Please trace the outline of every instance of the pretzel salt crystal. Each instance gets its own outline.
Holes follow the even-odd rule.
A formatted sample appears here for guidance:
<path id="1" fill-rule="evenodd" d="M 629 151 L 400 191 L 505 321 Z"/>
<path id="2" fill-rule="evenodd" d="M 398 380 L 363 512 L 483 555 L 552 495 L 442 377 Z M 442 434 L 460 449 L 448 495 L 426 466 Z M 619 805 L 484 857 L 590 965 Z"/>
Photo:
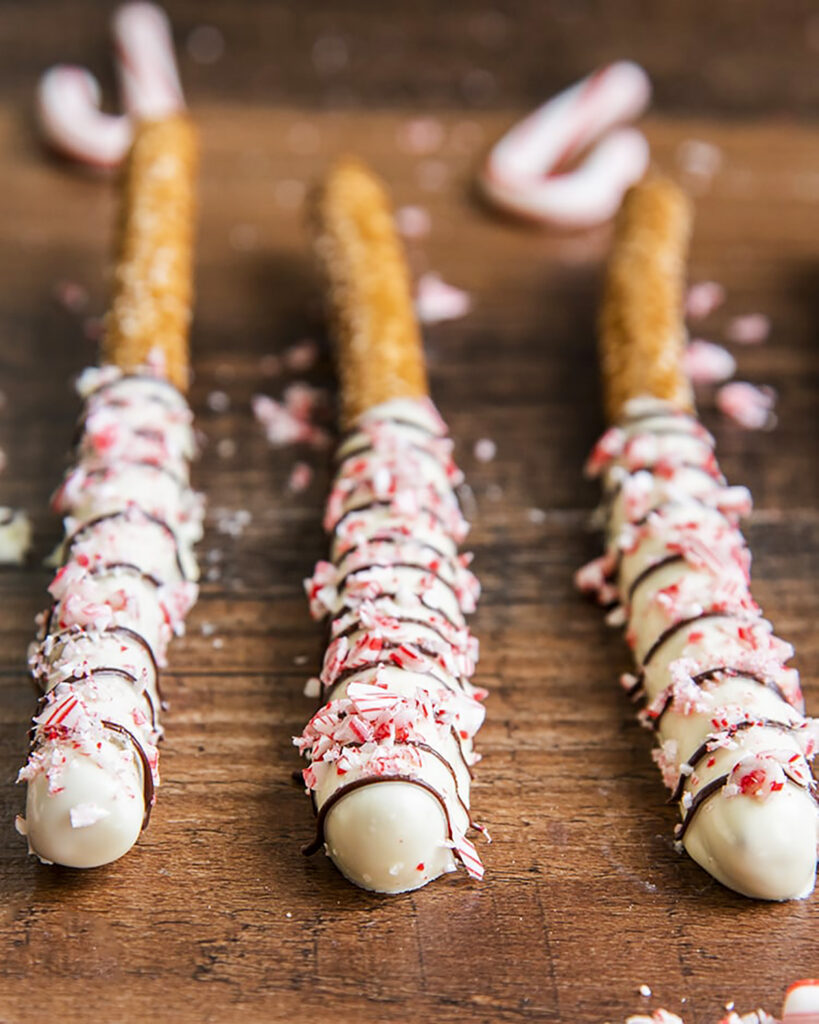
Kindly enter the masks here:
<path id="1" fill-rule="evenodd" d="M 325 700 L 295 743 L 311 762 L 303 774 L 317 810 L 317 837 L 306 853 L 323 847 L 344 875 L 359 886 L 382 893 L 416 889 L 462 862 L 471 876 L 480 878 L 484 870 L 470 838 L 469 798 L 473 737 L 483 720 L 482 696 L 470 683 L 478 648 L 464 620 L 477 598 L 478 584 L 456 547 L 468 531 L 453 490 L 462 477 L 452 461 L 446 428 L 428 397 L 421 342 L 413 314 L 408 278 L 382 185 L 362 164 L 347 159 L 332 170 L 314 202 L 315 247 L 327 280 L 335 330 L 344 422 L 349 431 L 338 448 L 336 475 L 324 523 L 331 540 L 330 561 L 320 563 L 307 585 L 313 615 L 330 620 L 330 640 L 321 675 Z"/>
<path id="2" fill-rule="evenodd" d="M 653 181 L 632 190 L 618 219 L 601 318 L 601 355 L 606 408 L 614 423 L 592 452 L 588 471 L 603 478 L 607 519 L 607 553 L 578 573 L 578 585 L 614 607 L 611 620 L 627 622 L 626 638 L 633 651 L 638 671 L 622 679 L 629 692 L 646 700 L 641 720 L 658 735 L 655 757 L 682 815 L 676 838 L 694 859 L 725 885 L 754 898 L 780 900 L 805 897 L 814 889 L 819 818 L 810 764 L 817 746 L 817 723 L 806 718 L 796 670 L 786 666 L 793 648 L 775 636 L 749 591 L 750 554 L 736 522 L 751 509 L 747 489 L 727 486 L 714 457 L 713 440 L 694 416 L 690 387 L 682 369 L 682 279 L 689 219 L 687 202 L 669 182 Z"/>
<path id="3" fill-rule="evenodd" d="M 54 499 L 55 509 L 66 517 L 61 565 L 49 588 L 53 604 L 39 619 L 39 635 L 30 652 L 31 670 L 43 693 L 33 727 L 31 752 L 18 777 L 28 783 L 26 817 L 17 821 L 32 850 L 43 861 L 84 868 L 110 863 L 129 850 L 148 821 L 158 783 L 159 712 L 161 705 L 158 675 L 170 637 L 183 631 L 185 615 L 196 599 L 198 570 L 192 547 L 201 534 L 202 503 L 189 484 L 189 464 L 195 450 L 192 415 L 182 392 L 188 381 L 188 324 L 190 320 L 192 204 L 196 144 L 193 127 L 183 115 L 139 124 L 129 160 L 114 295 L 103 347 L 103 365 L 84 372 L 78 384 L 84 403 L 74 461 Z"/>

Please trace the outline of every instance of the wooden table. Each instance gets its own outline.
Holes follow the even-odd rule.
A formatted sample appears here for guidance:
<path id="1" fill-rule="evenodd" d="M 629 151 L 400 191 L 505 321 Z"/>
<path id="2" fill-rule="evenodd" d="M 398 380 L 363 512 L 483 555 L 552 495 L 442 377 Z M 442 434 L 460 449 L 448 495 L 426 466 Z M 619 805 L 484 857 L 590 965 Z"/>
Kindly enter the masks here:
<path id="1" fill-rule="evenodd" d="M 664 1005 L 694 1024 L 716 1021 L 726 1001 L 776 1011 L 787 983 L 817 971 L 817 900 L 781 905 L 754 904 L 723 889 L 670 845 L 674 820 L 643 734 L 615 680 L 629 662 L 623 641 L 572 590 L 572 571 L 600 548 L 588 522 L 597 491 L 580 477 L 580 464 L 601 426 L 594 354 L 594 318 L 607 230 L 557 237 L 490 216 L 472 196 L 472 172 L 487 142 L 527 106 L 602 60 L 627 53 L 641 59 L 658 80 L 659 101 L 646 125 L 658 166 L 675 174 L 681 141 L 700 138 L 720 146 L 723 167 L 699 197 L 691 276 L 724 282 L 729 301 L 703 330 L 718 340 L 730 315 L 759 310 L 773 319 L 770 343 L 738 350 L 739 376 L 777 388 L 779 425 L 772 433 L 745 433 L 717 418 L 709 395 L 700 403 L 730 479 L 751 485 L 757 506 L 749 525 L 758 599 L 796 647 L 809 705 L 819 708 L 819 535 L 817 330 L 819 135 L 785 115 L 815 102 L 817 27 L 796 4 L 770 25 L 762 4 L 727 5 L 705 21 L 710 4 L 659 5 L 648 18 L 633 4 L 520 3 L 495 14 L 471 4 L 399 6 L 393 20 L 375 5 L 174 4 L 181 37 L 202 20 L 222 27 L 227 51 L 218 65 L 182 64 L 203 141 L 193 404 L 206 442 L 196 478 L 210 501 L 201 599 L 172 653 L 160 799 L 149 830 L 123 862 L 87 874 L 45 867 L 28 857 L 12 825 L 24 793 L 13 785 L 34 703 L 23 660 L 50 573 L 39 565 L 60 534 L 46 501 L 61 472 L 77 408 L 67 380 L 95 356 L 81 320 L 52 301 L 57 281 L 77 281 L 91 293 L 87 316 L 104 310 L 106 254 L 116 205 L 111 186 L 44 160 L 23 112 L 39 68 L 60 58 L 105 64 L 103 4 L 65 4 L 3 5 L 0 189 L 6 201 L 1 229 L 0 442 L 10 458 L 0 483 L 1 501 L 30 510 L 36 525 L 36 554 L 26 570 L 2 570 L 0 642 L 0 1022 L 16 1024 L 53 1017 L 64 1022 L 342 1020 L 617 1022 L 642 1007 Z M 415 272 L 432 269 L 473 294 L 470 316 L 426 331 L 434 393 L 453 431 L 477 503 L 471 541 L 485 593 L 473 626 L 483 645 L 478 680 L 491 690 L 473 808 L 493 832 L 482 885 L 457 875 L 413 894 L 385 899 L 349 887 L 321 855 L 308 861 L 298 852 L 313 830 L 309 803 L 289 778 L 298 762 L 290 741 L 311 711 L 302 682 L 318 668 L 322 631 L 309 620 L 300 583 L 325 548 L 319 522 L 329 474 L 325 456 L 269 448 L 249 412 L 253 393 L 279 394 L 289 377 L 264 377 L 262 359 L 321 329 L 301 220 L 302 187 L 340 150 L 359 151 L 390 180 L 398 204 L 423 204 L 432 216 L 432 234 L 409 250 Z M 408 118 L 426 111 L 446 128 L 441 151 L 422 158 L 404 153 L 395 140 Z M 285 487 L 293 462 L 306 456 L 317 472 L 307 492 L 294 496 Z M 217 530 L 226 510 L 249 509 L 251 524 L 235 539 Z M 494 462 L 477 463 L 472 446 L 482 436 L 498 443 Z M 230 396 L 229 412 L 210 412 L 206 397 L 217 388 Z M 333 385 L 326 356 L 309 380 Z"/>

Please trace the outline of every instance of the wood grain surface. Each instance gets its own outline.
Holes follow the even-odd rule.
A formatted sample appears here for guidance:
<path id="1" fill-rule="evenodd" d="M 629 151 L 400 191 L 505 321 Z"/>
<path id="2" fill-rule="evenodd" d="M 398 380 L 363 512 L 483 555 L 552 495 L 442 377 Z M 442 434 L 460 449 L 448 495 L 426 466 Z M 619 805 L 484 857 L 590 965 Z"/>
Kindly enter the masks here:
<path id="1" fill-rule="evenodd" d="M 34 703 L 23 660 L 50 573 L 40 563 L 60 534 L 46 501 L 62 470 L 77 408 L 68 380 L 95 355 L 82 320 L 105 309 L 107 260 L 116 206 L 111 184 L 44 159 L 26 114 L 37 71 L 52 60 L 78 60 L 104 71 L 104 4 L 6 3 L 0 55 L 0 192 L 6 201 L 0 227 L 0 442 L 10 461 L 0 480 L 0 501 L 31 511 L 37 548 L 27 568 L 0 571 L 0 1022 L 248 1021 L 616 1022 L 644 1007 L 667 1006 L 693 1024 L 716 1022 L 726 1002 L 777 1011 L 787 983 L 817 973 L 818 901 L 762 905 L 729 893 L 671 847 L 674 820 L 643 732 L 615 681 L 630 662 L 624 643 L 572 590 L 573 569 L 599 551 L 600 538 L 588 527 L 597 489 L 580 478 L 582 460 L 601 426 L 593 325 L 608 231 L 556 237 L 494 217 L 474 198 L 470 181 L 486 144 L 529 104 L 608 57 L 637 55 L 659 79 L 661 98 L 646 125 L 658 166 L 678 174 L 681 143 L 694 138 L 719 145 L 723 164 L 708 188 L 698 187 L 691 277 L 719 279 L 729 292 L 726 305 L 702 330 L 718 341 L 735 313 L 764 312 L 774 325 L 766 346 L 736 348 L 740 376 L 779 391 L 778 427 L 771 433 L 746 433 L 720 420 L 707 393 L 700 403 L 731 481 L 750 484 L 757 504 L 747 532 L 755 555 L 756 594 L 781 635 L 795 642 L 809 707 L 819 710 L 819 483 L 817 479 L 819 134 L 784 114 L 816 100 L 817 78 L 809 78 L 810 5 L 776 5 L 788 15 L 768 29 L 764 4 L 659 4 L 637 25 L 638 4 L 519 4 L 494 11 L 466 2 L 449 5 L 433 34 L 430 5 L 398 5 L 392 25 L 377 5 L 180 3 L 171 6 L 181 39 L 199 22 L 221 25 L 227 47 L 221 62 L 204 67 L 183 53 L 182 69 L 203 139 L 192 399 L 205 444 L 195 477 L 210 499 L 209 529 L 199 552 L 208 575 L 185 637 L 172 650 L 160 795 L 150 828 L 122 862 L 87 874 L 45 867 L 28 857 L 12 823 L 25 794 L 13 784 Z M 483 646 L 477 681 L 491 689 L 473 809 L 494 835 L 481 885 L 459 873 L 408 896 L 382 898 L 353 889 L 321 855 L 307 861 L 298 852 L 313 830 L 309 802 L 289 778 L 298 761 L 290 741 L 311 711 L 302 684 L 318 667 L 323 635 L 308 615 L 300 583 L 325 548 L 319 522 L 328 480 L 327 455 L 268 446 L 249 409 L 253 393 L 280 394 L 292 375 L 269 376 L 264 358 L 307 336 L 325 342 L 301 218 L 302 187 L 344 150 L 359 152 L 391 183 L 397 203 L 423 205 L 433 218 L 431 236 L 409 246 L 413 273 L 433 269 L 474 296 L 469 317 L 425 331 L 434 394 L 452 429 L 475 499 L 472 545 L 485 594 L 473 624 Z M 446 130 L 441 150 L 423 158 L 403 152 L 396 137 L 418 110 L 432 111 Z M 318 38 L 343 39 L 352 62 L 324 80 L 309 66 Z M 88 288 L 89 308 L 75 316 L 53 300 L 61 280 Z M 477 68 L 497 91 L 477 102 L 447 87 Z M 316 475 L 306 493 L 288 493 L 287 478 L 296 459 L 309 460 Z M 219 531 L 225 510 L 249 509 L 251 522 L 237 538 Z M 715 5 L 734 28 L 717 46 L 702 18 Z M 530 37 L 539 32 L 560 59 L 543 71 Z M 498 444 L 494 462 L 476 462 L 472 446 L 484 436 Z M 307 379 L 332 388 L 327 354 Z M 719 85 L 732 53 L 742 89 Z M 216 389 L 229 395 L 229 411 L 211 412 L 207 397 Z"/>

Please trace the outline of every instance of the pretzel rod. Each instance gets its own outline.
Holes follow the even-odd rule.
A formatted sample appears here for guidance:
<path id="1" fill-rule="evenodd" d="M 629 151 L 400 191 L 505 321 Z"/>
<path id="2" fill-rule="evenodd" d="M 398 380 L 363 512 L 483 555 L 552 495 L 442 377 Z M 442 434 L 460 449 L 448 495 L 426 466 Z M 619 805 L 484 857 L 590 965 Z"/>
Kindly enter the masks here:
<path id="1" fill-rule="evenodd" d="M 376 405 L 397 398 L 420 398 L 428 394 L 427 377 L 420 333 L 413 309 L 409 277 L 384 186 L 360 163 L 350 157 L 337 165 L 314 197 L 312 213 L 315 235 L 315 248 L 325 277 L 335 338 L 342 403 L 342 427 L 349 428 L 361 414 Z"/>
<path id="2" fill-rule="evenodd" d="M 330 537 L 330 561 L 320 562 L 306 586 L 313 616 L 330 620 L 330 639 L 318 687 L 325 700 L 295 743 L 310 762 L 303 775 L 317 811 L 317 833 L 306 854 L 324 847 L 343 875 L 361 887 L 389 894 L 417 888 L 462 863 L 472 877 L 481 878 L 484 869 L 467 832 L 473 825 L 469 812 L 470 768 L 478 759 L 471 742 L 483 719 L 482 692 L 471 685 L 478 647 L 465 622 L 480 589 L 457 546 L 468 531 L 453 490 L 463 477 L 451 459 L 452 442 L 426 391 L 426 377 L 418 331 L 411 312 L 407 275 L 381 184 L 361 165 L 348 160 L 331 172 L 315 204 L 316 250 L 330 284 L 345 424 L 350 430 L 337 451 L 337 471 L 323 524 Z"/>
<path id="3" fill-rule="evenodd" d="M 629 190 L 616 220 L 614 245 L 608 268 L 600 320 L 600 355 L 604 385 L 604 402 L 608 419 L 616 422 L 629 399 L 649 394 L 683 410 L 693 410 L 693 394 L 681 364 L 686 338 L 682 320 L 684 271 L 692 216 L 688 200 L 671 182 L 656 178 Z"/>
<path id="4" fill-rule="evenodd" d="M 64 517 L 65 537 L 60 550 L 61 564 L 49 588 L 52 604 L 38 619 L 38 636 L 30 651 L 30 668 L 43 694 L 33 724 L 30 755 L 18 778 L 28 783 L 26 818 L 18 818 L 18 829 L 28 837 L 29 849 L 42 860 L 85 869 L 113 861 L 128 851 L 148 822 L 157 787 L 160 696 L 158 675 L 171 637 L 184 631 L 184 617 L 196 600 L 198 569 L 192 547 L 202 534 L 202 501 L 189 485 L 189 463 L 195 452 L 192 414 L 181 391 L 188 379 L 187 325 L 190 317 L 192 184 L 195 144 L 193 129 L 184 117 L 139 125 L 124 189 L 120 260 L 115 271 L 115 292 L 102 353 L 105 365 L 84 371 L 77 386 L 84 402 L 73 462 L 52 502 Z"/>
<path id="5" fill-rule="evenodd" d="M 620 680 L 630 694 L 645 701 L 640 721 L 657 735 L 656 760 L 682 816 L 675 835 L 690 856 L 726 886 L 751 897 L 774 900 L 806 897 L 814 889 L 819 821 L 811 764 L 819 735 L 816 721 L 805 718 L 798 673 L 786 665 L 794 649 L 775 635 L 750 592 L 750 554 L 737 522 L 751 510 L 751 496 L 745 487 L 728 487 L 713 454 L 714 441 L 692 412 L 690 390 L 680 364 L 683 332 L 678 306 L 682 273 L 681 241 L 687 234 L 686 204 L 670 184 L 654 182 L 634 190 L 619 221 L 606 292 L 601 343 L 608 409 L 619 421 L 599 440 L 586 468 L 603 479 L 607 552 L 578 573 L 578 586 L 613 608 L 608 621 L 627 624 L 626 636 L 638 669 Z M 659 331 L 653 339 L 648 324 Z"/>
<path id="6" fill-rule="evenodd" d="M 189 369 L 188 332 L 191 314 L 192 284 L 192 253 L 196 135 L 191 122 L 182 114 L 159 121 L 145 121 L 138 126 L 126 173 L 124 204 L 114 281 L 114 293 L 102 348 L 103 360 L 130 372 L 146 364 L 149 354 L 160 351 L 164 359 L 166 377 L 183 392 L 188 387 Z"/>

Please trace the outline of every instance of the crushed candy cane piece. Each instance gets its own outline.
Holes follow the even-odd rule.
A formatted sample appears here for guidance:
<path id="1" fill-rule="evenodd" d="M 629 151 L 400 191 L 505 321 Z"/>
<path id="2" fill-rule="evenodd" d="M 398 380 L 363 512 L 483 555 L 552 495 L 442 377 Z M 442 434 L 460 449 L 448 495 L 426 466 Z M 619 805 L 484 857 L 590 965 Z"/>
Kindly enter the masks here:
<path id="1" fill-rule="evenodd" d="M 685 371 L 694 384 L 709 384 L 720 383 L 730 379 L 736 371 L 736 362 L 733 356 L 720 345 L 701 339 L 693 339 L 688 345 L 684 354 L 684 365 Z"/>
<path id="2" fill-rule="evenodd" d="M 725 288 L 720 284 L 713 281 L 703 281 L 691 285 L 687 293 L 685 307 L 686 315 L 692 319 L 697 320 L 706 318 L 722 305 L 725 300 Z"/>
<path id="3" fill-rule="evenodd" d="M 742 427 L 749 430 L 767 429 L 775 425 L 776 419 L 773 411 L 776 401 L 776 392 L 770 387 L 761 388 L 746 382 L 735 381 L 722 386 L 717 393 L 716 403 L 720 411 Z"/>
<path id="4" fill-rule="evenodd" d="M 764 343 L 770 335 L 771 325 L 770 318 L 764 314 L 756 313 L 734 317 L 729 323 L 726 330 L 726 336 L 729 341 L 738 344 L 752 345 Z"/>
<path id="5" fill-rule="evenodd" d="M 418 280 L 415 306 L 418 317 L 422 324 L 434 324 L 463 317 L 470 311 L 472 304 L 471 298 L 468 293 L 444 282 L 438 274 L 426 273 Z"/>

